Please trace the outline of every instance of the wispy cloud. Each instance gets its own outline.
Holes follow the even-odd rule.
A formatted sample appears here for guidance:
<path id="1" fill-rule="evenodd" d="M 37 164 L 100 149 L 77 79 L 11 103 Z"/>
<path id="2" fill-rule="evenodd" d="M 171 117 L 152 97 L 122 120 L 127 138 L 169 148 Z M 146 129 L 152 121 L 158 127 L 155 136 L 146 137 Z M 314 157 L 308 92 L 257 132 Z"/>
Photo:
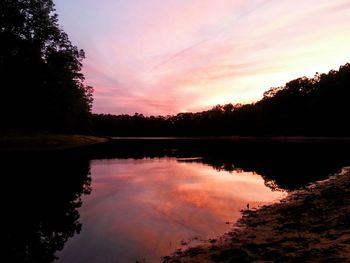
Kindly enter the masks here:
<path id="1" fill-rule="evenodd" d="M 74 42 L 86 50 L 87 56 L 84 67 L 87 83 L 96 87 L 94 111 L 98 112 L 125 113 L 141 112 L 147 114 L 171 114 L 184 110 L 201 110 L 213 104 L 233 102 L 247 102 L 259 99 L 265 90 L 272 86 L 278 86 L 296 77 L 330 70 L 350 60 L 350 37 L 348 33 L 350 26 L 350 4 L 348 0 L 310 0 L 297 3 L 291 0 L 280 1 L 276 0 L 222 0 L 218 1 L 206 0 L 176 0 L 122 1 L 102 0 L 98 2 L 82 0 L 71 1 L 61 0 L 56 2 L 60 20 Z M 81 14 L 79 21 L 75 20 L 77 11 Z"/>

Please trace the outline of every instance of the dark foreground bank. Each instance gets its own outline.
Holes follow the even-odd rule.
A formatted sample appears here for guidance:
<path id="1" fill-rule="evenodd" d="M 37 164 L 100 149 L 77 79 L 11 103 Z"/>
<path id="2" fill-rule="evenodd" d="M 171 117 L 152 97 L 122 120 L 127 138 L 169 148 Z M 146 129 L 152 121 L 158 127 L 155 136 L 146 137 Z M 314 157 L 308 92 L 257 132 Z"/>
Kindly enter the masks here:
<path id="1" fill-rule="evenodd" d="M 109 140 L 105 138 L 85 135 L 72 135 L 50 134 L 0 134 L 0 155 L 24 153 L 49 152 L 55 151 L 66 150 L 103 143 Z"/>
<path id="2" fill-rule="evenodd" d="M 277 204 L 263 207 L 256 210 L 243 210 L 243 216 L 238 222 L 232 232 L 228 233 L 217 239 L 209 240 L 207 244 L 181 251 L 177 251 L 173 255 L 164 257 L 164 262 L 252 262 L 256 261 L 281 262 L 350 262 L 350 167 L 346 167 L 342 172 L 323 181 L 316 182 L 308 187 L 294 192 Z"/>

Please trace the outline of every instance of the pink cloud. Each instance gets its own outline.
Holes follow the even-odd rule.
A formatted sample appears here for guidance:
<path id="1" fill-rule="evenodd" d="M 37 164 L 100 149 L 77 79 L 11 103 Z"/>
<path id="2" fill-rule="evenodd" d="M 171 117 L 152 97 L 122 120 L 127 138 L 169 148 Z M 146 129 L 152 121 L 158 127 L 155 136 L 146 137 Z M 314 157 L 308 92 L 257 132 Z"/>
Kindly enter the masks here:
<path id="1" fill-rule="evenodd" d="M 350 6 L 347 0 L 311 0 L 298 3 L 294 1 L 260 0 L 249 1 L 237 0 L 177 0 L 121 1 L 103 0 L 98 2 L 78 0 L 74 1 L 62 0 L 57 3 L 60 20 L 74 43 L 86 50 L 87 58 L 84 63 L 84 71 L 87 83 L 96 87 L 94 111 L 115 114 L 140 112 L 147 114 L 173 114 L 184 109 L 194 111 L 210 107 L 212 103 L 247 102 L 259 99 L 269 87 L 282 85 L 293 78 L 305 75 L 312 76 L 316 71 L 325 72 L 349 61 L 350 38 L 348 32 L 350 25 Z M 75 15 L 79 10 L 80 18 L 78 22 Z"/>

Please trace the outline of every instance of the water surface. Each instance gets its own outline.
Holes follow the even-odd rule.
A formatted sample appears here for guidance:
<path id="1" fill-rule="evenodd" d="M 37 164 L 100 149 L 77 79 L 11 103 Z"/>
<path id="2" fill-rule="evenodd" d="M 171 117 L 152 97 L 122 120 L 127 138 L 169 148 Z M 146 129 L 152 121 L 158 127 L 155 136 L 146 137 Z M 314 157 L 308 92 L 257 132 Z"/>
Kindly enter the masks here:
<path id="1" fill-rule="evenodd" d="M 295 190 L 313 181 L 325 179 L 331 174 L 338 172 L 342 167 L 350 165 L 349 144 L 345 142 L 286 141 L 244 140 L 193 138 L 159 139 L 119 139 L 94 147 L 60 152 L 42 153 L 25 153 L 0 156 L 0 164 L 2 175 L 2 191 L 5 201 L 2 208 L 4 247 L 4 258 L 11 258 L 11 262 L 53 262 L 57 254 L 61 262 L 159 262 L 160 257 L 173 252 L 183 244 L 195 245 L 202 239 L 212 238 L 229 230 L 240 215 L 239 211 L 249 203 L 250 207 L 272 202 L 284 194 L 269 189 Z"/>
<path id="2" fill-rule="evenodd" d="M 196 162 L 197 158 L 186 159 L 166 158 L 146 158 L 138 160 L 128 159 L 94 160 L 91 163 L 91 194 L 83 197 L 82 206 L 79 210 L 82 227 L 81 233 L 76 235 L 67 242 L 63 251 L 57 253 L 61 262 L 159 262 L 161 257 L 173 252 L 184 244 L 195 245 L 200 241 L 220 235 L 229 230 L 234 222 L 239 218 L 241 209 L 246 209 L 247 205 L 254 207 L 276 201 L 286 194 L 281 191 L 273 191 L 265 185 L 264 179 L 258 174 L 237 169 L 232 171 L 218 170 L 201 162 Z"/>

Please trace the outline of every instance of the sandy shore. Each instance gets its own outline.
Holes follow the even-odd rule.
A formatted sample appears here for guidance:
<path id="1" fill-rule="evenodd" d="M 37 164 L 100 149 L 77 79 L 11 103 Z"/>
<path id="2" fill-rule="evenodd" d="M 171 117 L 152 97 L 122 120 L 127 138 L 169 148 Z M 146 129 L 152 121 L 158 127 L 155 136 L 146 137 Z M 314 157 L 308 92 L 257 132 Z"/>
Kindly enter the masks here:
<path id="1" fill-rule="evenodd" d="M 211 239 L 205 244 L 182 251 L 176 251 L 173 255 L 164 257 L 164 262 L 272 262 L 350 262 L 350 167 L 346 167 L 342 172 L 323 181 L 316 182 L 304 189 L 293 192 L 287 197 L 276 204 L 260 208 L 256 210 L 248 210 L 242 211 L 243 216 L 237 223 L 232 231 L 216 239 Z"/>

